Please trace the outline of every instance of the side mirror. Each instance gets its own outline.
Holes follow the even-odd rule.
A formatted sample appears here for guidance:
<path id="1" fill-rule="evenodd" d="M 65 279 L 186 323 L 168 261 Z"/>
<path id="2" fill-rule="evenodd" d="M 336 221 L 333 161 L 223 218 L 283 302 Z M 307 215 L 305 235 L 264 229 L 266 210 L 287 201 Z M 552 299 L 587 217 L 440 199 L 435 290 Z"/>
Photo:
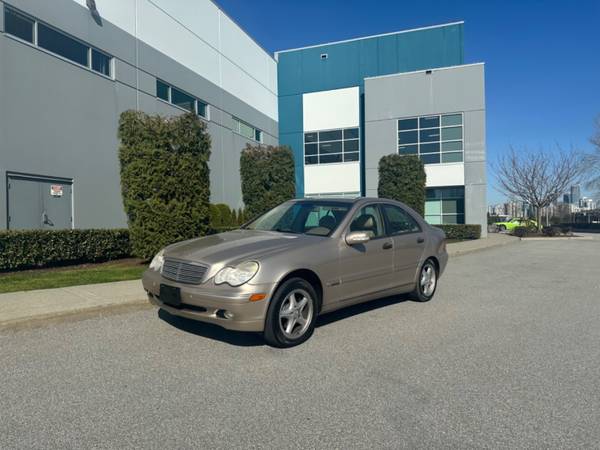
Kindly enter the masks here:
<path id="1" fill-rule="evenodd" d="M 347 244 L 351 246 L 363 244 L 369 241 L 370 240 L 370 236 L 365 232 L 360 232 L 356 231 L 358 232 L 351 232 L 346 235 L 345 240 Z"/>

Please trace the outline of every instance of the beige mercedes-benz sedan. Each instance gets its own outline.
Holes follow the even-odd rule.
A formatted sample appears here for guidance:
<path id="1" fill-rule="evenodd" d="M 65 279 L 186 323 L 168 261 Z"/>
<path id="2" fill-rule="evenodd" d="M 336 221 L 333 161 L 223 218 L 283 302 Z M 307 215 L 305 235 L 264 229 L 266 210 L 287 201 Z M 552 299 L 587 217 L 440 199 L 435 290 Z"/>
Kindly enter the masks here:
<path id="1" fill-rule="evenodd" d="M 361 198 L 357 199 L 306 199 L 287 201 L 237 230 L 177 243 L 166 247 L 155 256 L 143 277 L 143 284 L 151 302 L 171 314 L 214 324 L 233 330 L 262 332 L 268 344 L 279 347 L 290 347 L 302 343 L 312 335 L 318 315 L 351 305 L 394 294 L 411 293 L 415 300 L 425 302 L 432 298 L 448 259 L 443 231 L 429 225 L 414 211 L 402 203 L 386 199 Z"/>

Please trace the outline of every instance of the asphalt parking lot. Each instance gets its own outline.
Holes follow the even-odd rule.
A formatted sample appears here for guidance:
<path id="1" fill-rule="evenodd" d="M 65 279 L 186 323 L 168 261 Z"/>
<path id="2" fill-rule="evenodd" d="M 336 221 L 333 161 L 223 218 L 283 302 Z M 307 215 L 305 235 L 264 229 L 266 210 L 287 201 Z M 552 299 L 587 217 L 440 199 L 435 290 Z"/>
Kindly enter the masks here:
<path id="1" fill-rule="evenodd" d="M 600 241 L 558 241 L 554 242 L 524 242 L 452 258 L 433 301 L 423 305 L 401 298 L 385 299 L 322 317 L 314 336 L 306 344 L 288 351 L 269 348 L 255 335 L 233 333 L 161 314 L 152 309 L 72 322 L 54 323 L 40 328 L 0 332 L 0 448 L 362 448 L 434 447 L 489 448 L 600 448 Z"/>

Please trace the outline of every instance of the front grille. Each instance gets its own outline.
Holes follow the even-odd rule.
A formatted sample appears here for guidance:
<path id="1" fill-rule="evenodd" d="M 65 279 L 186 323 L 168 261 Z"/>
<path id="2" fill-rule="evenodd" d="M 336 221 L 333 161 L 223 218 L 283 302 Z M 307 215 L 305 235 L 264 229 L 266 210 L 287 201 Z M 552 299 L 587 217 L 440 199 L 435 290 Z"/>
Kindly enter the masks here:
<path id="1" fill-rule="evenodd" d="M 204 265 L 167 258 L 165 258 L 161 273 L 166 278 L 178 282 L 188 284 L 200 284 L 202 281 L 206 273 L 208 268 Z"/>

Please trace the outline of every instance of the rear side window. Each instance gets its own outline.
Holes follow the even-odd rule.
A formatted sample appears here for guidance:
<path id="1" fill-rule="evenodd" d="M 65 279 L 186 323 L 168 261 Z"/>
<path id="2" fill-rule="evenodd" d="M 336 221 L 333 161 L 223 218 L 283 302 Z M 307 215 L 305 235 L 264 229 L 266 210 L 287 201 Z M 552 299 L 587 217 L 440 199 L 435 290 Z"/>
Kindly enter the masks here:
<path id="1" fill-rule="evenodd" d="M 408 213 L 401 208 L 393 205 L 385 204 L 382 206 L 388 227 L 388 231 L 390 235 L 397 235 L 422 231 L 416 220 Z"/>

